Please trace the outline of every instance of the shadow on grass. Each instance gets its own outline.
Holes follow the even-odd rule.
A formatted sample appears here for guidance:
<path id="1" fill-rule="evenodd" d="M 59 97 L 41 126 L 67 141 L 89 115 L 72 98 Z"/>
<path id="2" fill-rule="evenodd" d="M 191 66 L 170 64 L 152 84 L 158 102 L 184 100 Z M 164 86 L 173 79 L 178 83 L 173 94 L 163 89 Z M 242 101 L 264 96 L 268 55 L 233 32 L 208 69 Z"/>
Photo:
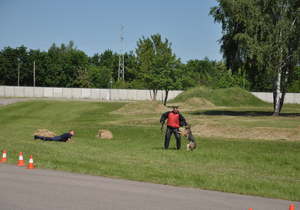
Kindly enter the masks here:
<path id="1" fill-rule="evenodd" d="M 211 111 L 196 112 L 192 112 L 189 114 L 194 115 L 211 115 L 218 116 L 222 115 L 233 116 L 247 116 L 251 117 L 268 116 L 272 116 L 273 112 L 265 111 L 235 111 L 217 110 L 209 110 Z M 300 113 L 280 113 L 280 116 L 285 117 L 299 117 L 300 115 Z"/>
<path id="2" fill-rule="evenodd" d="M 178 150 L 175 148 L 170 148 L 166 149 L 163 147 L 157 147 L 154 149 L 161 150 Z"/>

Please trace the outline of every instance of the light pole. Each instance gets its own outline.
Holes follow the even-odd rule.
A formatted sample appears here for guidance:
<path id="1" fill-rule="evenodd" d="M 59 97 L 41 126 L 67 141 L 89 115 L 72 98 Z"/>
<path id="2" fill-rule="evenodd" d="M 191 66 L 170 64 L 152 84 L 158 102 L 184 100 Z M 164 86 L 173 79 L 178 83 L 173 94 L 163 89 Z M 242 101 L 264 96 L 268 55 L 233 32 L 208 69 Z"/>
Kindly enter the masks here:
<path id="1" fill-rule="evenodd" d="M 111 85 L 110 89 L 109 100 L 111 100 L 111 96 L 112 84 L 113 83 L 112 80 L 112 71 L 111 73 L 111 79 L 110 83 Z"/>
<path id="2" fill-rule="evenodd" d="M 18 58 L 18 85 L 19 87 L 20 75 L 20 68 L 21 60 L 22 59 Z"/>

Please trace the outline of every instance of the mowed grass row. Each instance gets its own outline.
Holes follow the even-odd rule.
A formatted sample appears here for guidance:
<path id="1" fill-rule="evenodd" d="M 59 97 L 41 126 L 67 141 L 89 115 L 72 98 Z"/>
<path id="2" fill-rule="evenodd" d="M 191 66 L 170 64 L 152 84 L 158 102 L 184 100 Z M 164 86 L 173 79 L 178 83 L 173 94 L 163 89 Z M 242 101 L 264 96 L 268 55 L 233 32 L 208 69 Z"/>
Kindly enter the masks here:
<path id="1" fill-rule="evenodd" d="M 7 164 L 18 164 L 19 153 L 21 151 L 26 165 L 32 153 L 35 167 L 40 168 L 86 174 L 157 183 L 176 186 L 181 186 L 268 197 L 300 201 L 300 158 L 299 154 L 300 148 L 300 141 L 277 141 L 238 139 L 204 138 L 196 135 L 197 147 L 195 151 L 185 151 L 187 140 L 182 137 L 182 147 L 180 151 L 175 150 L 175 139 L 172 135 L 169 151 L 163 149 L 164 139 L 164 133 L 161 137 L 159 119 L 162 113 L 154 114 L 148 114 L 146 109 L 144 114 L 128 115 L 110 114 L 128 103 L 118 102 L 47 101 L 40 100 L 36 101 L 27 101 L 0 107 L 0 151 L 7 150 Z M 33 141 L 33 134 L 39 129 L 47 129 L 58 134 L 66 133 L 71 129 L 75 130 L 74 143 L 44 142 L 40 140 Z M 115 138 L 109 140 L 94 138 L 100 129 L 110 130 Z M 195 117 L 195 112 L 182 112 L 186 118 Z M 129 123 L 129 122 L 150 119 L 148 124 Z M 280 127 L 289 127 L 288 120 L 282 117 L 283 125 Z M 264 121 L 264 126 L 268 128 L 268 121 Z M 202 114 L 196 113 L 200 119 Z M 274 126 L 271 121 L 269 126 Z M 261 108 L 255 108 L 256 112 Z"/>

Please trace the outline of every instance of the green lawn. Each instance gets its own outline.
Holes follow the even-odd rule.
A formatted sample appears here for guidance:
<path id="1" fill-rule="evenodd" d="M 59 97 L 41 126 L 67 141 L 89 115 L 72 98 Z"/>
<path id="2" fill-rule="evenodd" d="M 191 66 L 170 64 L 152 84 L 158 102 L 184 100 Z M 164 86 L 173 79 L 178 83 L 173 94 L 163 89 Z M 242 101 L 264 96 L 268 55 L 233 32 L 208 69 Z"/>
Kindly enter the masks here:
<path id="1" fill-rule="evenodd" d="M 23 102 L 0 107 L 0 151 L 6 150 L 7 156 L 7 164 L 17 165 L 19 152 L 22 152 L 25 164 L 28 164 L 29 156 L 33 154 L 34 166 L 39 168 L 110 177 L 171 185 L 205 189 L 244 194 L 300 201 L 300 141 L 265 140 L 253 139 L 204 137 L 195 135 L 197 147 L 194 151 L 185 151 L 187 140 L 183 137 L 181 150 L 175 150 L 175 139 L 172 135 L 169 150 L 164 150 L 164 133 L 161 137 L 159 119 L 162 113 L 145 111 L 134 114 L 112 114 L 112 111 L 119 109 L 129 103 L 121 102 L 100 102 L 36 100 Z M 251 108 L 225 108 L 188 111 L 181 111 L 186 119 L 197 120 L 212 119 L 216 122 L 245 127 L 273 127 L 288 128 L 295 127 L 299 120 L 299 106 L 287 106 L 281 118 L 272 118 L 266 113 L 272 113 L 272 108 L 264 106 Z M 47 129 L 58 134 L 67 132 L 72 128 L 75 132 L 73 139 L 75 143 L 46 142 L 33 139 L 33 134 L 39 129 Z M 95 138 L 100 129 L 112 131 L 114 138 L 110 140 Z"/>

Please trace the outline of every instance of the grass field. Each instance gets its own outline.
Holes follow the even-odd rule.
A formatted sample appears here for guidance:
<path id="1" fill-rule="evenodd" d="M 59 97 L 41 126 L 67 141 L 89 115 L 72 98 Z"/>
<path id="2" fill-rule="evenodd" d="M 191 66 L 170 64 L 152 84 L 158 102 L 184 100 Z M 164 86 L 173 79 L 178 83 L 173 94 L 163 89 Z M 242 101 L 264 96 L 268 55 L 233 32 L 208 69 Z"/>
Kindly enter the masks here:
<path id="1" fill-rule="evenodd" d="M 247 106 L 247 99 L 243 100 L 238 107 L 216 105 L 208 100 L 188 97 L 177 101 L 172 101 L 167 105 L 180 104 L 179 109 L 188 122 L 193 124 L 192 129 L 198 147 L 193 151 L 185 151 L 187 140 L 183 137 L 181 150 L 175 150 L 175 139 L 172 135 L 169 150 L 163 149 L 164 141 L 164 134 L 161 136 L 159 119 L 162 113 L 171 109 L 154 102 L 106 102 L 41 100 L 27 101 L 0 107 L 0 151 L 6 150 L 7 156 L 7 164 L 17 164 L 19 152 L 23 153 L 24 163 L 28 163 L 29 157 L 32 153 L 35 167 L 40 168 L 109 177 L 204 189 L 300 201 L 300 135 L 299 122 L 300 105 L 284 105 L 281 116 L 276 118 L 270 116 L 272 112 L 272 105 L 260 102 Z M 33 139 L 33 134 L 39 129 L 45 129 L 60 134 L 67 132 L 72 128 L 75 132 L 73 139 L 75 143 L 46 142 Z M 113 139 L 100 139 L 95 137 L 100 129 L 112 131 Z M 222 93 L 224 98 L 218 99 L 225 101 L 231 96 Z M 232 90 L 227 92 L 232 95 Z"/>

